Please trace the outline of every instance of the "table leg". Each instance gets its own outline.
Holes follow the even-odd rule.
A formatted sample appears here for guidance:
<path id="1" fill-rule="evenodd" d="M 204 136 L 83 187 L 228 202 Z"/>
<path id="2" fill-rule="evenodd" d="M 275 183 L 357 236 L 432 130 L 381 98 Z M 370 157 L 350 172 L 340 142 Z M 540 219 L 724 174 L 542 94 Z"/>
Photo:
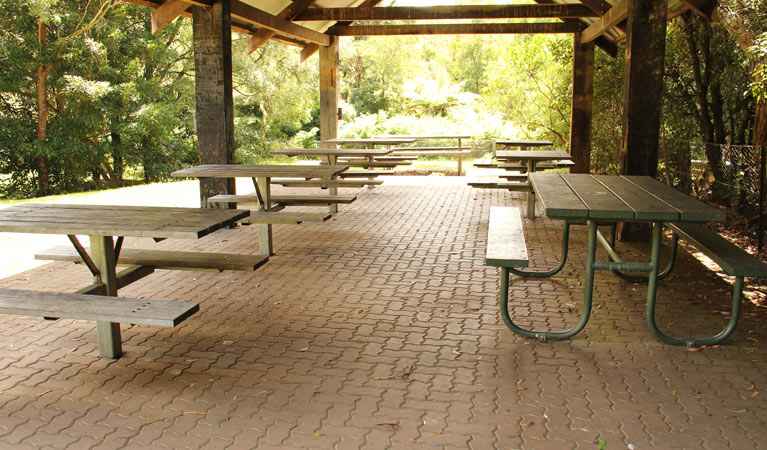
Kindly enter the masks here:
<path id="1" fill-rule="evenodd" d="M 267 211 L 271 209 L 271 204 L 270 177 L 255 177 L 254 181 L 256 189 L 259 194 L 260 210 Z M 259 224 L 259 237 L 260 255 L 267 256 L 273 256 L 272 231 L 272 224 Z"/>
<path id="2" fill-rule="evenodd" d="M 458 176 L 462 176 L 462 156 L 459 152 L 458 157 L 457 177 Z M 458 152 L 462 151 L 462 138 L 458 138 Z"/>
<path id="3" fill-rule="evenodd" d="M 573 327 L 567 330 L 559 332 L 552 331 L 530 330 L 521 328 L 513 322 L 508 311 L 509 295 L 509 267 L 502 267 L 502 273 L 500 295 L 500 304 L 502 317 L 507 327 L 512 331 L 522 336 L 544 340 L 552 339 L 557 340 L 568 339 L 576 335 L 584 329 L 589 320 L 592 306 L 595 265 L 597 223 L 589 220 L 589 228 L 587 254 L 586 269 L 586 281 L 584 289 L 584 302 L 582 308 L 581 316 L 578 323 Z"/>
<path id="4" fill-rule="evenodd" d="M 374 157 L 372 156 L 368 156 L 367 158 L 368 162 L 372 162 L 374 161 Z M 375 145 L 371 143 L 368 146 L 369 149 L 374 149 Z M 373 189 L 374 185 L 373 184 L 369 184 L 366 189 Z M 367 178 L 371 181 L 375 180 L 376 176 L 374 176 Z M 374 171 L 374 167 L 369 167 L 368 170 L 373 171 Z M 385 147 L 390 150 L 391 146 L 391 144 Z"/>
<path id="5" fill-rule="evenodd" d="M 90 252 L 92 260 L 99 269 L 100 275 L 96 281 L 104 284 L 106 288 L 106 295 L 111 296 L 117 296 L 117 287 L 116 262 L 113 239 L 111 236 L 90 236 Z M 122 355 L 120 323 L 96 321 L 99 356 L 115 359 Z"/>
<path id="6" fill-rule="evenodd" d="M 329 213 L 333 214 L 338 212 L 338 203 L 331 203 L 328 207 Z M 331 165 L 337 165 L 337 159 L 336 155 L 328 155 L 328 163 Z M 329 187 L 328 190 L 330 196 L 336 196 L 338 191 L 336 187 Z M 330 178 L 335 180 L 335 177 Z"/>
<path id="7" fill-rule="evenodd" d="M 686 345 L 690 347 L 706 345 L 715 345 L 724 341 L 734 332 L 739 319 L 742 300 L 742 294 L 744 277 L 737 276 L 733 287 L 731 313 L 730 319 L 723 330 L 714 336 L 701 338 L 683 338 L 666 335 L 658 328 L 655 317 L 655 309 L 657 293 L 657 284 L 659 277 L 658 271 L 662 232 L 662 223 L 654 223 L 651 257 L 651 263 L 654 267 L 649 276 L 646 310 L 646 320 L 651 330 L 662 342 L 673 345 Z"/>
<path id="8" fill-rule="evenodd" d="M 527 161 L 527 180 L 529 186 L 529 190 L 527 194 L 527 218 L 531 219 L 535 218 L 535 205 L 536 203 L 535 194 L 532 189 L 532 185 L 530 179 L 531 174 L 535 172 L 536 168 L 536 162 L 532 159 Z"/>

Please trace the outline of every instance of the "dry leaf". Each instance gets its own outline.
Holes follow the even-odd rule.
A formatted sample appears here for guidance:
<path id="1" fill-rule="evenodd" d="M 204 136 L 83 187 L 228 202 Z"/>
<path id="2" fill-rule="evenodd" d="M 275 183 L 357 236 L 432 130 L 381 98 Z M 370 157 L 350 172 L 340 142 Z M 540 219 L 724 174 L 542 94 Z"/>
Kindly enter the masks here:
<path id="1" fill-rule="evenodd" d="M 320 437 L 325 436 L 325 434 L 316 432 L 313 435 L 316 437 Z"/>
<path id="2" fill-rule="evenodd" d="M 186 411 L 181 414 L 183 415 L 205 415 L 209 414 L 207 412 L 195 411 Z"/>
<path id="3" fill-rule="evenodd" d="M 755 385 L 752 384 L 752 385 L 744 390 L 748 391 L 752 391 L 755 390 Z"/>
<path id="4" fill-rule="evenodd" d="M 383 423 L 378 423 L 375 425 L 380 426 L 389 426 L 397 428 L 399 427 L 399 424 L 394 422 L 381 422 Z"/>
<path id="5" fill-rule="evenodd" d="M 160 418 L 156 419 L 152 419 L 145 422 L 145 425 L 148 425 L 152 423 L 160 421 L 164 421 L 164 419 Z"/>
<path id="6" fill-rule="evenodd" d="M 40 397 L 48 393 L 53 391 L 52 389 L 48 389 L 48 390 L 42 392 L 38 394 L 36 394 L 36 397 Z"/>
<path id="7" fill-rule="evenodd" d="M 750 341 L 757 343 L 761 342 L 756 338 L 754 337 L 748 337 L 744 339 Z"/>
<path id="8" fill-rule="evenodd" d="M 525 423 L 519 424 L 523 427 L 526 428 L 534 425 L 534 422 L 530 421 L 532 422 Z"/>
<path id="9" fill-rule="evenodd" d="M 757 396 L 758 396 L 759 392 L 758 391 L 754 391 L 751 395 L 750 397 L 753 398 Z"/>

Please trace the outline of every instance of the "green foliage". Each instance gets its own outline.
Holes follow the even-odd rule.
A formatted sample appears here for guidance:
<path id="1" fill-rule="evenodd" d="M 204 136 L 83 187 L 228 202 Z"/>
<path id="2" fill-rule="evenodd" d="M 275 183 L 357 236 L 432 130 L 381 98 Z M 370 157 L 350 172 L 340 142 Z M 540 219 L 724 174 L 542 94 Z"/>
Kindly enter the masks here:
<path id="1" fill-rule="evenodd" d="M 518 125 L 525 136 L 531 138 L 549 138 L 561 144 L 568 143 L 570 108 L 570 88 L 572 60 L 572 38 L 553 35 L 520 35 L 505 38 L 504 46 L 499 50 L 499 56 L 489 68 L 489 82 L 483 93 L 488 102 L 498 110 L 503 112 L 509 120 Z M 567 60 L 571 61 L 569 65 L 562 62 Z"/>

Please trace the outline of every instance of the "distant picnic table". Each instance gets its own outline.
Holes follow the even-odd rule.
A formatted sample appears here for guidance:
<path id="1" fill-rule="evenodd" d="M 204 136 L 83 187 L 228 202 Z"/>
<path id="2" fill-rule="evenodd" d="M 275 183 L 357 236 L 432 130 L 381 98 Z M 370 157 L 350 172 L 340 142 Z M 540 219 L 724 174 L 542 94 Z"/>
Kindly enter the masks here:
<path id="1" fill-rule="evenodd" d="M 329 214 L 295 213 L 284 213 L 280 211 L 287 206 L 307 206 L 328 205 L 334 203 L 350 203 L 355 200 L 356 196 L 320 195 L 272 195 L 270 185 L 273 177 L 284 177 L 306 179 L 334 180 L 336 176 L 349 168 L 345 165 L 260 165 L 211 164 L 197 166 L 170 173 L 174 177 L 190 177 L 203 178 L 207 177 L 224 178 L 251 178 L 255 189 L 253 193 L 242 195 L 219 195 L 206 199 L 210 203 L 257 204 L 259 209 L 251 213 L 251 223 L 258 223 L 259 231 L 260 253 L 265 256 L 273 256 L 272 223 L 299 223 L 309 221 L 327 220 Z"/>
<path id="2" fill-rule="evenodd" d="M 458 165 L 456 175 L 461 176 L 463 172 L 462 167 L 463 156 L 471 154 L 471 146 L 464 146 L 463 141 L 471 138 L 470 134 L 448 134 L 401 135 L 384 135 L 375 137 L 378 139 L 413 139 L 414 142 L 428 140 L 456 140 L 456 145 L 450 146 L 418 146 L 406 147 L 408 146 L 398 147 L 393 149 L 393 154 L 405 157 L 434 156 L 457 156 Z"/>

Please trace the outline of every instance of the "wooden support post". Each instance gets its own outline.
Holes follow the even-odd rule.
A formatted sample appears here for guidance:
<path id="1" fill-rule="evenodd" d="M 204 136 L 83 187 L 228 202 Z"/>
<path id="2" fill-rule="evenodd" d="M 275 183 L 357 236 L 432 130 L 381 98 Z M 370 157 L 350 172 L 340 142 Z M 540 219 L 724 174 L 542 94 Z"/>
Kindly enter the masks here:
<path id="1" fill-rule="evenodd" d="M 99 278 L 94 282 L 103 284 L 105 287 L 105 295 L 110 296 L 117 296 L 117 292 L 118 284 L 116 272 L 116 262 L 113 239 L 111 236 L 90 236 L 90 255 L 92 259 L 99 271 Z M 121 336 L 120 324 L 116 323 L 96 321 L 99 356 L 116 359 L 122 355 Z"/>
<path id="2" fill-rule="evenodd" d="M 335 139 L 338 134 L 338 124 L 339 120 L 338 115 L 339 93 L 338 73 L 339 61 L 339 42 L 338 37 L 331 36 L 330 45 L 326 47 L 321 47 L 319 51 L 320 67 L 320 136 L 321 140 Z M 336 146 L 331 144 L 330 149 Z"/>
<path id="3" fill-rule="evenodd" d="M 570 132 L 570 153 L 575 164 L 570 169 L 570 173 L 589 173 L 590 166 L 591 131 L 593 111 L 594 50 L 594 43 L 581 43 L 581 33 L 574 34 L 573 87 Z"/>
<path id="4" fill-rule="evenodd" d="M 622 141 L 620 171 L 621 175 L 643 175 L 656 177 L 657 171 L 662 101 L 667 15 L 667 0 L 628 0 L 628 14 L 622 130 Z M 621 223 L 619 235 L 621 241 L 648 241 L 650 236 L 650 228 L 646 226 L 629 226 Z"/>
<path id="5" fill-rule="evenodd" d="M 624 84 L 624 106 L 620 173 L 626 175 L 646 175 L 655 177 L 657 174 L 658 150 L 662 101 L 667 13 L 667 0 L 629 0 L 629 7 Z"/>
<path id="6" fill-rule="evenodd" d="M 201 164 L 234 164 L 234 128 L 233 113 L 230 0 L 217 0 L 209 7 L 192 6 L 195 65 L 196 111 L 196 123 Z M 200 178 L 200 193 L 202 207 L 207 206 L 207 198 L 221 194 L 235 195 L 235 178 Z"/>

